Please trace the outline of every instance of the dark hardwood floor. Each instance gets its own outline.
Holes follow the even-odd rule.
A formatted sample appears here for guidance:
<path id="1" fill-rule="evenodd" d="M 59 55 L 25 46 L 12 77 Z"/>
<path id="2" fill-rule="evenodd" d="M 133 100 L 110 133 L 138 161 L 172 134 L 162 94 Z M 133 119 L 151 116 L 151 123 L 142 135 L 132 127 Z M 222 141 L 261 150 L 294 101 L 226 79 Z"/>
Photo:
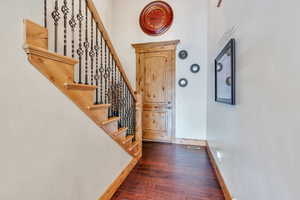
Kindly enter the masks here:
<path id="1" fill-rule="evenodd" d="M 124 182 L 112 198 L 112 200 L 224 200 L 224 197 L 208 158 L 205 148 L 197 149 L 192 149 L 182 145 L 167 144 L 159 143 L 144 143 L 143 152 L 143 157 Z"/>

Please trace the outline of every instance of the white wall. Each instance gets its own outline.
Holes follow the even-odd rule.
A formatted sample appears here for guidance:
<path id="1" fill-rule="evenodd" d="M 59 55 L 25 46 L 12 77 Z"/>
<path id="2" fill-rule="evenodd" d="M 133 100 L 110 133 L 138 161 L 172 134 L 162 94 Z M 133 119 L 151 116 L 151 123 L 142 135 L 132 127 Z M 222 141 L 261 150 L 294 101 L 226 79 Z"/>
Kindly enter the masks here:
<path id="1" fill-rule="evenodd" d="M 0 142 L 0 199 L 11 200 L 55 200 L 68 199 L 77 200 L 96 200 L 119 174 L 124 167 L 129 163 L 130 157 L 72 103 L 34 68 L 28 62 L 22 48 L 23 40 L 23 30 L 22 19 L 27 18 L 42 24 L 42 5 L 40 0 L 25 1 L 12 0 L 0 2 L 0 17 L 2 21 L 0 58 L 1 58 L 0 88 L 1 92 L 0 101 L 0 123 L 1 127 Z"/>
<path id="2" fill-rule="evenodd" d="M 105 27 L 109 34 L 111 33 L 112 25 L 112 16 L 114 13 L 112 11 L 112 0 L 94 0 L 95 7 L 96 7 L 104 24 Z"/>
<path id="3" fill-rule="evenodd" d="M 176 138 L 206 139 L 206 68 L 206 55 L 207 5 L 206 0 L 187 0 L 183 1 L 173 0 L 167 0 L 174 10 L 175 17 L 173 25 L 168 32 L 161 36 L 157 37 L 152 37 L 144 34 L 139 25 L 139 16 L 142 9 L 152 0 L 113 0 L 113 11 L 112 28 L 113 42 L 115 46 L 131 82 L 135 85 L 136 66 L 135 63 L 135 52 L 130 44 L 149 42 L 174 40 L 179 39 L 181 42 L 178 48 L 179 50 L 186 49 L 189 53 L 189 58 L 185 60 L 181 60 L 177 57 L 177 81 L 181 78 L 186 77 L 189 81 L 189 85 L 185 88 L 176 87 L 176 102 L 177 106 L 176 110 L 177 114 L 176 119 Z M 192 74 L 189 70 L 191 64 L 198 63 L 201 65 L 201 72 L 197 74 Z"/>
<path id="4" fill-rule="evenodd" d="M 300 71 L 299 52 L 300 38 L 300 27 L 297 21 L 300 16 L 299 10 L 300 2 L 295 0 L 288 1 L 270 0 L 263 1 L 259 0 L 245 1 L 225 0 L 221 9 L 216 8 L 215 1 L 211 1 L 209 7 L 209 59 L 208 82 L 208 140 L 214 151 L 220 151 L 223 155 L 222 161 L 218 163 L 233 195 L 238 200 L 294 200 L 299 199 L 299 170 L 300 166 L 299 153 L 300 128 L 299 122 L 300 81 L 299 77 Z M 230 106 L 214 102 L 214 71 L 213 60 L 219 50 L 231 36 L 237 38 L 237 92 L 237 106 Z M 235 26 L 235 31 L 229 31 Z M 224 32 L 226 36 L 222 39 Z"/>

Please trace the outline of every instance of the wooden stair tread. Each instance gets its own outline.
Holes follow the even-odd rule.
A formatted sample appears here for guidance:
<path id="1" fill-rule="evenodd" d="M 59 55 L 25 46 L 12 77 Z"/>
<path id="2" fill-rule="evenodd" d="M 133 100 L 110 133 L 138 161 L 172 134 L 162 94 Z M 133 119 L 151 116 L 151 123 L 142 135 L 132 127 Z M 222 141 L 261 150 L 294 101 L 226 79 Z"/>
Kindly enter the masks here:
<path id="1" fill-rule="evenodd" d="M 108 119 L 104 121 L 103 121 L 99 124 L 104 125 L 120 120 L 120 117 L 113 117 Z"/>
<path id="2" fill-rule="evenodd" d="M 94 90 L 98 87 L 97 86 L 91 85 L 80 84 L 72 83 L 65 83 L 64 85 L 67 89 L 74 90 L 74 89 L 77 90 L 75 89 L 80 90 Z"/>
<path id="3" fill-rule="evenodd" d="M 121 129 L 117 129 L 119 130 L 113 133 L 111 134 L 116 137 L 125 132 L 129 129 L 127 128 L 119 128 Z"/>
<path id="4" fill-rule="evenodd" d="M 129 135 L 129 137 L 128 135 L 122 143 L 125 144 L 129 143 L 127 142 L 133 141 L 131 140 L 135 137 L 133 135 Z"/>
<path id="5" fill-rule="evenodd" d="M 135 153 L 134 154 L 135 157 L 139 156 L 140 152 L 141 151 L 138 151 Z"/>
<path id="6" fill-rule="evenodd" d="M 136 141 L 130 146 L 129 151 L 135 150 L 133 149 L 139 145 L 140 144 Z"/>
<path id="7" fill-rule="evenodd" d="M 110 107 L 112 105 L 110 104 L 100 104 L 96 105 L 88 106 L 87 109 L 92 110 L 105 109 Z"/>
<path id="8" fill-rule="evenodd" d="M 27 54 L 37 55 L 42 57 L 57 61 L 59 62 L 68 64 L 73 65 L 78 63 L 78 60 L 65 56 L 60 55 L 56 53 L 51 52 L 46 49 L 29 44 L 25 44 L 23 47 L 23 48 Z"/>

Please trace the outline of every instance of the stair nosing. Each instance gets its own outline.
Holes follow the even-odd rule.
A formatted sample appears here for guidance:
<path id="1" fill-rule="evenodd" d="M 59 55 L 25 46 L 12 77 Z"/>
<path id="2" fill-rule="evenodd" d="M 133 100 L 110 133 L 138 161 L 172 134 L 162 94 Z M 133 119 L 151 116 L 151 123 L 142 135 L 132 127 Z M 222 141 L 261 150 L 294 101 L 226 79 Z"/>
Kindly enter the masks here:
<path id="1" fill-rule="evenodd" d="M 113 122 L 117 121 L 121 118 L 119 117 L 111 117 L 113 118 L 108 118 L 108 119 L 101 122 L 99 123 L 102 125 L 106 125 Z"/>
<path id="2" fill-rule="evenodd" d="M 134 156 L 138 156 L 140 153 L 140 151 L 136 151 L 138 152 L 134 153 Z"/>
<path id="3" fill-rule="evenodd" d="M 129 151 L 132 151 L 138 144 L 138 142 L 136 140 L 130 148 L 129 146 Z"/>
<path id="4" fill-rule="evenodd" d="M 125 140 L 121 143 L 126 144 L 129 142 L 131 141 L 129 140 L 131 140 L 135 137 L 132 135 L 128 135 L 130 136 L 127 136 Z"/>
<path id="5" fill-rule="evenodd" d="M 99 105 L 95 105 L 89 106 L 86 108 L 89 110 L 95 110 L 108 108 L 112 105 L 110 104 L 97 104 Z"/>
<path id="6" fill-rule="evenodd" d="M 65 88 L 71 90 L 77 89 L 84 90 L 95 90 L 97 87 L 98 86 L 90 85 L 81 84 L 73 83 L 64 83 Z"/>
<path id="7" fill-rule="evenodd" d="M 65 56 L 63 56 L 53 52 L 51 52 L 48 50 L 43 48 L 28 44 L 25 44 L 23 47 L 23 48 L 27 54 L 31 54 L 36 55 L 53 60 L 67 64 L 74 65 L 78 63 L 79 61 L 75 59 Z"/>
<path id="8" fill-rule="evenodd" d="M 121 129 L 117 129 L 119 130 L 111 134 L 116 137 L 117 137 L 122 133 L 128 130 L 128 128 L 119 128 Z"/>

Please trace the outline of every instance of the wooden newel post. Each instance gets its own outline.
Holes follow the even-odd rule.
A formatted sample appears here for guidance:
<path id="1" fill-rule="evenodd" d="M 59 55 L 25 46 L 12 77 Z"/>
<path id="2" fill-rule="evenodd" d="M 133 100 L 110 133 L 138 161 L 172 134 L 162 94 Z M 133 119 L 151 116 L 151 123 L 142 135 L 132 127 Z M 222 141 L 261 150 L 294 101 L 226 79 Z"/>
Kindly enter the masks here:
<path id="1" fill-rule="evenodd" d="M 136 139 L 139 143 L 139 146 L 138 151 L 140 152 L 138 156 L 139 159 L 142 155 L 142 105 L 143 107 L 142 97 L 141 93 L 135 92 L 136 98 Z"/>

